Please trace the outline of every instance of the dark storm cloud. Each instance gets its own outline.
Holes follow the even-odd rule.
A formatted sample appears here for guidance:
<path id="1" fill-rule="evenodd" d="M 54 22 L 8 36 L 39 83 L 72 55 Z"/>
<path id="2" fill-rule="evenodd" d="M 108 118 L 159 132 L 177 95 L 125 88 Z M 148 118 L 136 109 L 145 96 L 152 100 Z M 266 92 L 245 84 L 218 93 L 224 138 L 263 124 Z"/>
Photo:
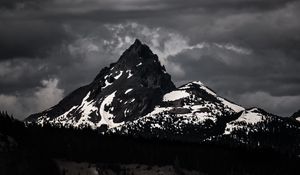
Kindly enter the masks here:
<path id="1" fill-rule="evenodd" d="M 241 94 L 245 92 L 254 92 L 258 90 L 268 92 L 272 95 L 278 96 L 285 95 L 300 95 L 299 89 L 300 83 L 300 79 L 298 75 L 300 68 L 300 62 L 295 62 L 291 63 L 286 66 L 282 65 L 280 59 L 270 55 L 266 59 L 264 54 L 264 56 L 253 54 L 245 56 L 246 55 L 239 55 L 232 53 L 225 54 L 215 49 L 211 49 L 208 53 L 203 55 L 199 54 L 194 59 L 190 54 L 184 53 L 180 54 L 172 58 L 173 62 L 183 67 L 190 80 L 200 79 L 209 84 L 218 92 L 225 93 L 229 90 L 237 94 Z M 230 58 L 229 64 L 219 58 L 221 56 Z M 187 78 L 184 76 L 183 79 L 178 79 L 179 82 Z M 222 53 L 218 57 L 214 53 Z M 291 70 L 292 65 L 293 69 Z"/>
<path id="2" fill-rule="evenodd" d="M 1 0 L 0 8 L 0 98 L 8 100 L 10 106 L 15 105 L 18 98 L 22 99 L 18 106 L 29 106 L 39 100 L 28 98 L 30 94 L 37 99 L 36 91 L 44 87 L 48 90 L 61 93 L 60 89 L 64 90 L 65 95 L 74 89 L 91 81 L 101 68 L 116 60 L 120 52 L 110 52 L 102 45 L 104 40 L 110 40 L 117 35 L 123 39 L 128 35 L 133 38 L 139 37 L 150 43 L 156 30 L 160 28 L 165 31 L 158 34 L 161 50 L 165 49 L 164 44 L 169 45 L 165 41 L 165 36 L 171 33 L 175 33 L 181 36 L 173 41 L 175 44 L 169 47 L 176 50 L 176 41 L 186 40 L 189 45 L 193 46 L 203 42 L 212 43 L 212 47 L 204 49 L 187 49 L 167 58 L 171 66 L 176 65 L 176 69 L 171 70 L 174 79 L 178 84 L 192 80 L 201 80 L 216 91 L 224 96 L 247 106 L 258 104 L 272 112 L 285 115 L 298 110 L 300 101 L 300 80 L 298 75 L 300 68 L 300 25 L 299 21 L 300 11 L 300 3 L 296 0 L 163 0 L 128 0 L 124 1 L 110 0 L 90 0 L 82 1 L 60 0 Z M 117 34 L 106 29 L 105 25 L 123 24 L 134 22 L 148 27 L 147 30 L 126 28 L 125 32 Z M 216 47 L 213 43 L 223 45 L 230 44 L 251 50 L 251 54 L 243 54 Z M 48 81 L 49 87 L 44 85 L 44 81 Z M 17 95 L 25 93 L 27 98 Z M 24 113 L 33 112 L 23 110 Z M 119 38 L 114 38 L 117 43 Z M 284 105 L 279 107 L 279 102 Z"/>
<path id="3" fill-rule="evenodd" d="M 188 0 L 184 1 L 180 0 L 144 0 L 140 1 L 136 0 L 121 1 L 107 0 L 98 1 L 96 0 L 78 1 L 60 0 L 62 1 L 50 0 L 43 1 L 37 0 L 4 0 L 4 2 L 0 2 L 0 9 L 3 8 L 14 11 L 15 14 L 26 18 L 27 14 L 29 18 L 42 18 L 54 20 L 70 20 L 75 19 L 80 20 L 100 20 L 113 22 L 114 21 L 144 18 L 153 18 L 164 15 L 173 16 L 181 13 L 192 14 L 199 13 L 203 14 L 218 13 L 230 13 L 267 11 L 283 7 L 298 0 L 216 0 L 212 1 L 208 0 Z M 22 11 L 17 11 L 15 7 L 19 7 Z M 29 8 L 35 6 L 40 8 Z M 9 16 L 9 18 L 14 18 L 14 16 Z M 28 14 L 23 12 L 27 10 Z M 44 9 L 42 10 L 36 10 L 38 9 Z"/>
<path id="4" fill-rule="evenodd" d="M 176 0 L 178 1 L 168 0 L 168 5 L 171 7 L 183 8 L 182 7 L 188 8 L 191 10 L 196 9 L 200 9 L 208 11 L 214 10 L 213 11 L 225 10 L 226 11 L 231 10 L 246 11 L 244 10 L 255 11 L 263 11 L 270 10 L 278 8 L 280 8 L 291 2 L 297 1 L 295 0 L 216 0 L 212 1 L 208 0 L 190 0 L 184 1 Z"/>
<path id="5" fill-rule="evenodd" d="M 41 21 L 15 21 L 11 22 L 0 22 L 1 27 L 0 30 L 0 60 L 22 57 L 23 58 L 42 58 L 48 55 L 51 50 L 58 46 L 63 42 L 72 38 L 65 31 L 61 25 L 56 23 L 47 22 Z"/>
<path id="6" fill-rule="evenodd" d="M 228 64 L 216 57 L 213 53 L 220 53 L 220 51 L 216 50 L 214 52 L 210 51 L 209 54 L 200 55 L 195 58 L 188 53 L 184 53 L 177 55 L 172 59 L 174 63 L 182 67 L 188 76 L 181 79 L 175 77 L 175 80 L 181 82 L 185 82 L 199 79 L 200 80 L 213 89 L 219 94 L 228 98 L 242 105 L 250 107 L 253 106 L 258 106 L 274 113 L 286 116 L 290 115 L 292 111 L 299 108 L 300 92 L 299 93 L 300 79 L 298 75 L 300 68 L 299 62 L 294 62 L 294 64 L 287 67 L 281 66 L 277 59 L 273 58 L 267 61 L 259 55 L 246 56 L 233 54 L 223 56 L 230 56 L 235 64 Z M 289 70 L 292 66 L 294 70 Z"/>
<path id="7" fill-rule="evenodd" d="M 0 9 L 5 10 L 11 10 L 19 8 L 26 8 L 37 9 L 44 3 L 51 0 L 1 0 L 0 5 Z"/>

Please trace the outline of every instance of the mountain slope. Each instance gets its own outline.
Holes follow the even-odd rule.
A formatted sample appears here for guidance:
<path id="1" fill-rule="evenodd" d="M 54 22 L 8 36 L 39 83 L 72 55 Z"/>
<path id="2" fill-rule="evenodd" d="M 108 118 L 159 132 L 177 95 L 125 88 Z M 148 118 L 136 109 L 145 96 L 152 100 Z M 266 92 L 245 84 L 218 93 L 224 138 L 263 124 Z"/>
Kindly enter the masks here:
<path id="1" fill-rule="evenodd" d="M 265 122 L 268 120 L 271 120 L 275 118 L 280 119 L 279 117 L 272 114 L 270 114 L 261 109 L 257 108 L 251 108 L 241 112 L 239 117 L 235 120 L 231 121 L 226 124 L 225 133 L 223 134 L 230 134 L 235 130 L 244 129 L 249 129 L 248 125 L 249 126 L 254 126 L 260 123 Z M 246 131 L 249 132 L 248 130 Z"/>
<path id="2" fill-rule="evenodd" d="M 155 134 L 159 136 L 168 137 L 173 134 L 177 134 L 180 135 L 187 132 L 196 132 L 194 129 L 198 132 L 203 128 L 206 130 L 211 130 L 211 135 L 222 134 L 223 132 L 222 128 L 225 128 L 225 123 L 230 121 L 232 117 L 231 116 L 245 109 L 219 96 L 211 90 L 198 81 L 194 81 L 186 84 L 164 95 L 162 101 L 152 112 L 132 122 L 125 122 L 124 124 L 110 130 L 112 132 L 117 132 L 134 135 L 137 133 L 141 134 Z M 202 132 L 202 136 L 208 137 L 210 134 L 206 136 Z M 200 135 L 196 136 L 200 138 Z"/>

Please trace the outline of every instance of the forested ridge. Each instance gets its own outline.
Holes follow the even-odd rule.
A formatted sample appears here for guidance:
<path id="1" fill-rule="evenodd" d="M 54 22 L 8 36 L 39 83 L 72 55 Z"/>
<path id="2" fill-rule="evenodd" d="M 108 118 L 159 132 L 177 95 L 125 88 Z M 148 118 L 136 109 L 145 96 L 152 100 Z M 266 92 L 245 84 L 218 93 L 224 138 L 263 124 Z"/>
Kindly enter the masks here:
<path id="1" fill-rule="evenodd" d="M 11 137 L 16 144 L 12 148 L 5 151 L 0 151 L 1 156 L 0 174 L 41 174 L 57 174 L 58 170 L 53 160 L 57 159 L 84 162 L 112 164 L 126 164 L 135 163 L 151 165 L 174 165 L 208 174 L 297 174 L 300 161 L 298 157 L 292 154 L 287 150 L 288 146 L 280 150 L 267 145 L 258 146 L 256 143 L 247 145 L 235 144 L 231 138 L 224 138 L 220 139 L 215 142 L 191 142 L 179 141 L 172 138 L 157 138 L 153 136 L 143 137 L 139 135 L 132 136 L 128 135 L 108 134 L 102 134 L 101 132 L 87 128 L 82 129 L 72 128 L 54 127 L 50 125 L 41 126 L 33 124 L 25 126 L 24 123 L 15 119 L 4 112 L 1 112 L 0 121 L 0 134 Z"/>

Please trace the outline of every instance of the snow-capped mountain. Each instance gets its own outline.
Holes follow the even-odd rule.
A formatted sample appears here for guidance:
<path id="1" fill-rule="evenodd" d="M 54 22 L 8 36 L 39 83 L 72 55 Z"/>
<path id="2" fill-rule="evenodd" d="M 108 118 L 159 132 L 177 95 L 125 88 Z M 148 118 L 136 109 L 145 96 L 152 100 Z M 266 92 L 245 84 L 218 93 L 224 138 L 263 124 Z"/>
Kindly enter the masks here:
<path id="1" fill-rule="evenodd" d="M 50 123 L 58 125 L 67 126 L 83 127 L 88 126 L 95 128 L 103 127 L 104 128 L 110 128 L 118 126 L 122 124 L 126 121 L 131 121 L 145 115 L 153 110 L 156 105 L 160 103 L 164 94 L 172 91 L 175 87 L 169 74 L 167 74 L 165 68 L 159 62 L 157 55 L 153 54 L 149 47 L 137 40 L 123 54 L 117 62 L 112 64 L 108 67 L 103 68 L 96 77 L 93 82 L 76 90 L 66 97 L 53 107 L 40 113 L 34 114 L 27 118 L 26 122 L 36 122 L 40 124 L 46 123 Z"/>
<path id="2" fill-rule="evenodd" d="M 286 124 L 285 119 L 268 113 L 261 109 L 256 108 L 246 109 L 224 98 L 219 96 L 212 90 L 199 81 L 191 82 L 176 88 L 172 81 L 170 76 L 159 62 L 157 55 L 153 54 L 149 47 L 137 40 L 122 55 L 117 62 L 112 64 L 108 67 L 103 68 L 91 83 L 76 90 L 66 97 L 53 107 L 42 112 L 29 116 L 26 120 L 27 123 L 37 123 L 42 125 L 46 123 L 58 126 L 71 127 L 89 127 L 107 132 L 126 134 L 131 134 L 152 135 L 166 137 L 170 135 L 181 136 L 188 135 L 192 135 L 203 140 L 221 136 L 229 136 L 241 131 L 245 133 L 254 132 L 260 129 L 267 129 L 271 127 L 267 123 L 276 121 L 280 126 L 289 127 L 294 124 Z"/>
<path id="3" fill-rule="evenodd" d="M 161 103 L 155 107 L 153 111 L 146 115 L 130 122 L 126 122 L 122 125 L 111 129 L 112 132 L 130 133 L 133 134 L 138 131 L 145 130 L 153 131 L 154 130 L 158 131 L 158 130 L 162 131 L 171 130 L 178 134 L 182 133 L 186 129 L 196 125 L 197 127 L 204 126 L 212 129 L 217 126 L 219 121 L 230 121 L 232 115 L 244 110 L 244 108 L 229 101 L 219 96 L 214 92 L 199 81 L 195 81 L 186 84 L 164 95 Z"/>

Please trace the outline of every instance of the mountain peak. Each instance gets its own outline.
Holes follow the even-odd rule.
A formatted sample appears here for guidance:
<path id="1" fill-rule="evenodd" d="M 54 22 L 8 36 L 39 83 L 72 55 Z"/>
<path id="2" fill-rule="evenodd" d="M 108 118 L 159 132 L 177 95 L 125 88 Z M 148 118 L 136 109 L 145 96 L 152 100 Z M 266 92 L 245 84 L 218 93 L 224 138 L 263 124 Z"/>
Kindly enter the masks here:
<path id="1" fill-rule="evenodd" d="M 142 43 L 139 39 L 136 39 L 133 45 L 135 46 L 139 46 L 143 44 Z"/>
<path id="2" fill-rule="evenodd" d="M 145 47 L 146 45 L 142 43 L 139 39 L 136 39 L 134 42 L 127 50 L 134 52 L 138 51 L 142 49 L 144 49 L 146 48 L 142 46 L 144 45 Z"/>
<path id="3" fill-rule="evenodd" d="M 145 44 L 143 44 L 140 40 L 136 39 L 134 43 L 122 54 L 118 62 L 120 62 L 123 64 L 134 64 L 138 62 L 139 63 L 142 61 L 148 60 L 152 62 L 159 62 L 158 60 L 158 56 L 152 52 L 150 48 Z"/>

